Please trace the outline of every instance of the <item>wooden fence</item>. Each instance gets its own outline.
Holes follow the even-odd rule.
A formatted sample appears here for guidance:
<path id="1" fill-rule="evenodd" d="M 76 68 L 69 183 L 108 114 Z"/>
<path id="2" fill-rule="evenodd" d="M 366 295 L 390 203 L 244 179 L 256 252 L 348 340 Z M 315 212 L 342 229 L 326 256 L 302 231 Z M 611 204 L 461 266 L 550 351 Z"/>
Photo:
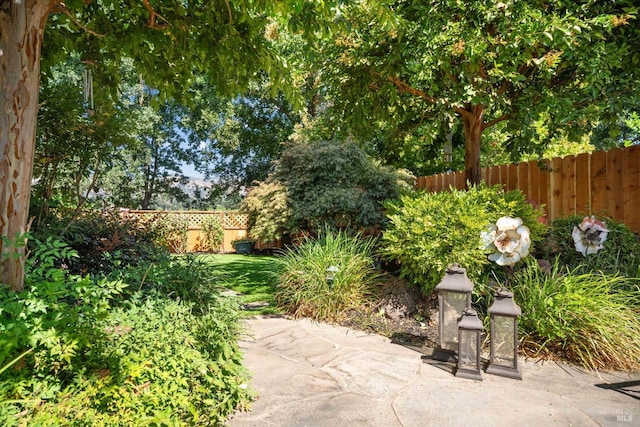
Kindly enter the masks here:
<path id="1" fill-rule="evenodd" d="M 248 214 L 226 211 L 162 211 L 140 210 L 123 210 L 122 217 L 135 216 L 143 220 L 149 220 L 160 217 L 167 216 L 184 221 L 188 224 L 186 248 L 186 252 L 195 252 L 201 250 L 202 246 L 202 224 L 205 218 L 212 216 L 218 217 L 224 229 L 224 237 L 219 252 L 231 252 L 234 250 L 231 242 L 238 239 L 247 238 L 249 219 Z M 261 243 L 257 243 L 257 248 L 261 247 Z"/>
<path id="2" fill-rule="evenodd" d="M 640 233 L 640 145 L 631 147 L 583 154 L 547 160 L 482 168 L 482 179 L 489 185 L 502 184 L 506 191 L 520 189 L 529 200 L 544 206 L 548 220 L 552 220 L 573 214 L 609 216 L 624 223 L 636 233 Z M 417 188 L 433 192 L 446 191 L 451 187 L 461 189 L 465 187 L 464 172 L 453 172 L 417 178 Z"/>

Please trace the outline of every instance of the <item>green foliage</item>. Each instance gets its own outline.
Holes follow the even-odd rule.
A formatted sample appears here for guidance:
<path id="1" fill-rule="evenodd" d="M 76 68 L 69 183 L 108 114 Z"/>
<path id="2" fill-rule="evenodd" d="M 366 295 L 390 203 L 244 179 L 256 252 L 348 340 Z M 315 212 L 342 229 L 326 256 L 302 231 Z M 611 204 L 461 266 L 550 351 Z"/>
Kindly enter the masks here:
<path id="1" fill-rule="evenodd" d="M 32 249 L 25 291 L 20 294 L 0 287 L 0 424 L 5 425 L 171 425 L 220 425 L 235 408 L 245 405 L 249 397 L 245 375 L 236 341 L 240 332 L 237 302 L 220 296 L 211 266 L 192 257 L 180 257 L 151 264 L 131 265 L 112 273 L 113 279 L 92 280 L 88 275 L 80 278 L 54 266 L 69 263 L 78 255 L 62 243 L 50 239 Z M 144 289 L 127 300 L 122 300 L 125 280 Z"/>
<path id="2" fill-rule="evenodd" d="M 183 216 L 175 214 L 168 214 L 157 217 L 157 227 L 158 233 L 156 237 L 155 243 L 166 248 L 174 253 L 181 254 L 185 253 L 187 249 L 187 243 L 189 224 L 187 219 Z"/>
<path id="3" fill-rule="evenodd" d="M 96 282 L 85 276 L 69 275 L 67 271 L 54 267 L 58 263 L 78 256 L 61 242 L 50 239 L 37 245 L 28 263 L 25 290 L 19 293 L 11 291 L 4 286 L 0 288 L 0 367 L 26 351 L 22 360 L 12 368 L 13 377 L 9 379 L 3 378 L 0 384 L 1 399 L 53 398 L 68 382 L 75 372 L 80 371 L 86 366 L 90 366 L 96 355 L 95 344 L 105 337 L 98 323 L 107 317 L 112 299 L 121 293 L 127 285 L 120 281 L 102 280 Z"/>
<path id="4" fill-rule="evenodd" d="M 224 228 L 218 216 L 209 215 L 204 218 L 201 224 L 203 234 L 202 251 L 219 252 L 224 239 Z"/>
<path id="5" fill-rule="evenodd" d="M 99 344 L 104 364 L 83 375 L 56 400 L 39 406 L 30 406 L 30 422 L 36 424 L 44 422 L 66 425 L 72 422 L 87 425 L 105 426 L 110 425 L 221 425 L 237 406 L 246 403 L 248 399 L 246 375 L 241 365 L 240 353 L 235 343 L 238 330 L 232 326 L 237 324 L 237 312 L 230 300 L 219 300 L 218 305 L 201 316 L 194 316 L 192 304 L 173 301 L 157 296 L 142 300 L 135 299 L 125 307 L 114 309 L 109 319 L 103 325 L 107 338 Z"/>
<path id="6" fill-rule="evenodd" d="M 549 356 L 555 354 L 590 369 L 610 369 L 636 371 L 640 369 L 640 303 L 638 281 L 625 277 L 564 269 L 557 260 L 549 272 L 543 273 L 534 260 L 529 260 L 525 267 L 516 272 L 511 283 L 515 299 L 523 310 L 519 325 L 523 348 L 538 355 Z M 618 289 L 630 289 L 625 292 Z"/>
<path id="7" fill-rule="evenodd" d="M 568 217 L 557 219 L 551 222 L 548 234 L 540 246 L 539 257 L 552 261 L 557 256 L 560 265 L 582 273 L 592 273 L 601 272 L 607 275 L 621 274 L 627 277 L 640 277 L 640 242 L 635 234 L 625 225 L 611 218 L 596 218 L 605 222 L 609 232 L 601 250 L 594 254 L 583 256 L 581 252 L 576 251 L 572 234 L 573 228 L 582 222 L 583 216 L 573 215 Z"/>
<path id="8" fill-rule="evenodd" d="M 372 239 L 362 239 L 358 236 L 352 237 L 343 231 L 335 232 L 327 227 L 317 239 L 309 237 L 304 238 L 297 247 L 288 250 L 276 260 L 282 265 L 275 298 L 281 307 L 295 317 L 305 316 L 324 321 L 339 321 L 352 309 L 357 309 L 370 302 L 375 290 L 373 286 L 377 277 L 377 271 L 372 257 L 374 243 Z"/>
<path id="9" fill-rule="evenodd" d="M 453 189 L 449 192 L 433 193 L 423 192 L 401 196 L 399 200 L 389 202 L 385 205 L 390 223 L 383 235 L 383 252 L 387 258 L 395 260 L 401 264 L 401 275 L 421 287 L 424 293 L 428 294 L 443 277 L 447 266 L 452 263 L 457 263 L 466 268 L 468 276 L 472 281 L 477 282 L 486 270 L 497 266 L 490 264 L 481 247 L 480 235 L 490 223 L 494 223 L 502 216 L 520 217 L 529 228 L 534 242 L 540 238 L 545 228 L 538 220 L 543 214 L 542 210 L 534 207 L 526 201 L 523 194 L 517 190 L 504 193 L 500 186 L 488 187 L 483 184 L 464 191 Z"/>
<path id="10" fill-rule="evenodd" d="M 439 161 L 448 132 L 466 133 L 467 141 L 472 137 L 470 121 L 474 106 L 482 106 L 482 115 L 474 117 L 482 123 L 483 145 L 495 140 L 485 133 L 492 128 L 509 140 L 505 149 L 517 159 L 521 153 L 542 153 L 555 134 L 564 134 L 571 140 L 588 133 L 593 123 L 612 120 L 637 96 L 634 89 L 638 80 L 637 66 L 640 59 L 638 48 L 637 2 L 626 0 L 615 2 L 565 2 L 527 1 L 488 2 L 483 0 L 458 1 L 393 2 L 392 17 L 379 24 L 377 11 L 370 9 L 371 1 L 345 5 L 342 18 L 350 24 L 333 32 L 330 38 L 321 40 L 313 56 L 315 68 L 323 71 L 316 93 L 331 101 L 325 112 L 333 133 L 354 135 L 356 139 L 375 139 L 377 148 L 388 162 L 415 171 L 426 170 L 425 157 L 444 171 L 448 166 Z M 433 154 L 416 158 L 410 155 L 416 151 Z M 539 138 L 541 127 L 547 135 Z"/>
<path id="11" fill-rule="evenodd" d="M 400 175 L 397 171 L 378 165 L 354 143 L 333 141 L 319 141 L 311 143 L 299 143 L 290 145 L 282 154 L 275 171 L 266 181 L 250 192 L 244 203 L 244 209 L 250 213 L 254 221 L 251 225 L 251 236 L 267 240 L 302 231 L 317 232 L 327 225 L 335 229 L 370 230 L 379 229 L 383 220 L 382 205 L 383 201 L 397 196 L 401 190 Z"/>
<path id="12" fill-rule="evenodd" d="M 94 276 L 104 276 L 115 270 L 127 267 L 154 261 L 167 256 L 167 250 L 155 244 L 167 234 L 166 230 L 153 221 L 147 222 L 139 221 L 134 218 L 123 219 L 120 212 L 105 210 L 100 211 L 88 210 L 82 210 L 75 218 L 51 216 L 33 228 L 32 233 L 36 241 L 49 241 L 53 235 L 54 241 L 58 239 L 64 242 L 72 249 L 83 256 L 66 259 L 65 264 L 69 272 L 76 274 L 90 274 Z M 31 245 L 29 250 L 37 250 Z"/>

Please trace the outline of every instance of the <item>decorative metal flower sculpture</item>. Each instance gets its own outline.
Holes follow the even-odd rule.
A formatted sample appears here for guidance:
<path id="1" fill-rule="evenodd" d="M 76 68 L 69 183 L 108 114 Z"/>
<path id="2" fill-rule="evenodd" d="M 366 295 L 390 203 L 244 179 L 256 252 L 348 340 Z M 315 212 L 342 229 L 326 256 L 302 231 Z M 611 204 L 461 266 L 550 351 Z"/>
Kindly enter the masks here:
<path id="1" fill-rule="evenodd" d="M 585 257 L 590 254 L 594 254 L 603 248 L 603 244 L 606 240 L 609 231 L 606 227 L 605 223 L 594 218 L 594 216 L 589 217 L 585 217 L 581 223 L 573 228 L 572 236 L 574 240 L 576 251 L 581 252 Z"/>
<path id="2" fill-rule="evenodd" d="M 529 248 L 531 244 L 529 228 L 524 225 L 521 218 L 502 217 L 494 224 L 490 224 L 487 231 L 480 234 L 484 244 L 484 249 L 492 253 L 487 257 L 501 266 L 514 266 L 517 262 L 526 257 L 529 253 Z"/>

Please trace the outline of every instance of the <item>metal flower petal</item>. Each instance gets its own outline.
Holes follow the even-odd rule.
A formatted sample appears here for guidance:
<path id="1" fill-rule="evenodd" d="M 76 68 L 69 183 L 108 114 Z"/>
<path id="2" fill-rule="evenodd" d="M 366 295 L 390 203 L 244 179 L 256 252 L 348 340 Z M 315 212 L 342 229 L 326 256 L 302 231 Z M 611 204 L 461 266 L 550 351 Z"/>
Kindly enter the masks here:
<path id="1" fill-rule="evenodd" d="M 529 229 L 524 225 L 521 218 L 502 217 L 494 224 L 490 224 L 486 232 L 481 233 L 481 238 L 484 244 L 484 249 L 490 252 L 489 259 L 502 266 L 512 266 L 523 258 L 529 254 L 529 249 L 531 242 Z"/>

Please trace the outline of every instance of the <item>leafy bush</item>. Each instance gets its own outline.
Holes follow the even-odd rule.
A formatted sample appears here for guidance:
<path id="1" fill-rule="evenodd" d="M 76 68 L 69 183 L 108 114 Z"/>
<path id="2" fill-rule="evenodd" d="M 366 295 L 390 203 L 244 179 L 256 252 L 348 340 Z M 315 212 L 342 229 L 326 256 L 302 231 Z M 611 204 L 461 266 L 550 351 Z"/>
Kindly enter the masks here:
<path id="1" fill-rule="evenodd" d="M 113 425 L 221 425 L 234 409 L 248 401 L 247 378 L 241 364 L 240 352 L 235 344 L 237 329 L 229 326 L 237 324 L 237 311 L 230 300 L 221 300 L 215 309 L 202 316 L 193 316 L 192 305 L 155 296 L 144 300 L 134 300 L 126 307 L 115 309 L 108 321 L 103 324 L 108 337 L 100 346 L 105 364 L 88 372 L 55 400 L 39 406 L 31 406 L 30 423 L 37 424 L 44 423 L 104 426 Z"/>
<path id="2" fill-rule="evenodd" d="M 389 168 L 383 167 L 376 163 L 355 143 L 335 141 L 315 141 L 317 142 L 292 144 L 284 150 L 273 173 L 255 189 L 251 190 L 243 203 L 243 209 L 251 214 L 252 221 L 250 235 L 265 241 L 302 231 L 316 233 L 327 225 L 335 229 L 349 228 L 355 230 L 379 228 L 383 220 L 382 204 L 384 200 L 397 197 L 402 187 L 401 174 Z"/>
<path id="3" fill-rule="evenodd" d="M 373 239 L 362 240 L 358 236 L 352 237 L 343 232 L 335 232 L 326 229 L 317 239 L 306 237 L 297 248 L 288 250 L 277 261 L 282 265 L 275 297 L 279 305 L 295 317 L 306 316 L 317 320 L 338 321 L 351 309 L 361 307 L 371 300 L 373 293 L 372 285 L 378 276 L 373 257 Z"/>
<path id="4" fill-rule="evenodd" d="M 640 242 L 635 234 L 623 224 L 610 218 L 598 218 L 606 223 L 609 232 L 602 249 L 595 254 L 584 256 L 575 249 L 572 233 L 573 228 L 582 222 L 583 216 L 574 215 L 569 217 L 553 220 L 550 226 L 549 232 L 544 241 L 540 246 L 539 257 L 552 260 L 557 256 L 561 265 L 586 273 L 600 271 L 608 275 L 622 274 L 627 277 L 640 277 Z"/>
<path id="5" fill-rule="evenodd" d="M 111 278 L 120 280 L 131 284 L 134 290 L 154 290 L 172 299 L 193 302 L 198 307 L 204 310 L 208 310 L 208 306 L 217 301 L 221 289 L 215 269 L 211 264 L 193 254 L 186 254 L 161 259 L 156 262 L 138 266 L 125 268 L 111 274 Z"/>
<path id="6" fill-rule="evenodd" d="M 548 273 L 543 273 L 534 260 L 529 260 L 525 267 L 515 273 L 512 282 L 514 297 L 522 309 L 522 317 L 519 324 L 523 348 L 537 355 L 560 355 L 570 361 L 591 369 L 612 369 L 634 371 L 640 370 L 640 289 L 636 280 L 603 274 L 585 273 L 562 268 L 557 261 Z M 614 289 L 632 289 L 634 290 L 614 292 Z"/>
<path id="7" fill-rule="evenodd" d="M 153 221 L 144 222 L 131 217 L 123 218 L 119 212 L 106 210 L 100 211 L 87 210 L 81 213 L 79 218 L 66 218 L 48 217 L 46 223 L 41 224 L 33 230 L 34 244 L 29 244 L 32 250 L 37 241 L 46 241 L 49 237 L 61 241 L 83 256 L 65 260 L 65 269 L 74 274 L 89 274 L 97 276 L 107 274 L 112 271 L 131 265 L 154 261 L 167 255 L 167 250 L 156 244 L 162 233 L 162 229 Z"/>
<path id="8" fill-rule="evenodd" d="M 219 252 L 219 251 L 224 239 L 224 228 L 219 218 L 218 217 L 209 215 L 205 217 L 201 224 L 203 235 L 202 250 L 212 252 Z"/>
<path id="9" fill-rule="evenodd" d="M 424 293 L 428 294 L 443 277 L 447 266 L 452 263 L 457 263 L 466 268 L 468 276 L 472 281 L 477 282 L 486 270 L 496 266 L 490 263 L 480 245 L 480 236 L 490 223 L 494 223 L 502 216 L 520 217 L 531 232 L 532 241 L 539 240 L 545 228 L 537 219 L 543 215 L 542 210 L 533 206 L 525 200 L 524 196 L 519 190 L 504 192 L 499 186 L 491 187 L 480 185 L 465 191 L 453 189 L 449 192 L 435 193 L 424 192 L 402 195 L 400 199 L 386 203 L 387 215 L 391 223 L 383 235 L 383 252 L 386 257 L 400 263 L 402 276 L 421 286 Z"/>
<path id="10" fill-rule="evenodd" d="M 157 216 L 159 222 L 157 226 L 158 234 L 155 240 L 155 243 L 168 249 L 173 253 L 182 254 L 186 252 L 187 248 L 188 229 L 189 227 L 188 221 L 183 216 L 172 214 Z"/>
<path id="11" fill-rule="evenodd" d="M 0 285 L 0 367 L 5 366 L 21 355 L 20 361 L 0 379 L 0 399 L 19 400 L 32 398 L 51 399 L 80 372 L 96 360 L 96 343 L 104 339 L 104 332 L 97 323 L 108 316 L 111 300 L 122 292 L 126 285 L 119 281 L 102 280 L 95 282 L 88 276 L 69 275 L 67 271 L 54 267 L 62 260 L 68 261 L 78 255 L 61 242 L 49 240 L 36 246 L 28 263 L 24 291 L 19 293 Z"/>
<path id="12" fill-rule="evenodd" d="M 0 286 L 0 425 L 220 425 L 233 409 L 246 403 L 248 396 L 245 374 L 240 364 L 240 354 L 236 344 L 239 331 L 238 306 L 233 300 L 220 297 L 209 267 L 189 256 L 136 268 L 130 264 L 118 274 L 111 274 L 119 280 L 95 279 L 73 275 L 55 265 L 65 266 L 78 255 L 62 243 L 50 239 L 35 246 L 30 259 L 25 292 L 17 293 Z M 128 301 L 120 297 L 124 287 L 123 280 L 136 279 L 143 291 L 131 294 Z"/>

